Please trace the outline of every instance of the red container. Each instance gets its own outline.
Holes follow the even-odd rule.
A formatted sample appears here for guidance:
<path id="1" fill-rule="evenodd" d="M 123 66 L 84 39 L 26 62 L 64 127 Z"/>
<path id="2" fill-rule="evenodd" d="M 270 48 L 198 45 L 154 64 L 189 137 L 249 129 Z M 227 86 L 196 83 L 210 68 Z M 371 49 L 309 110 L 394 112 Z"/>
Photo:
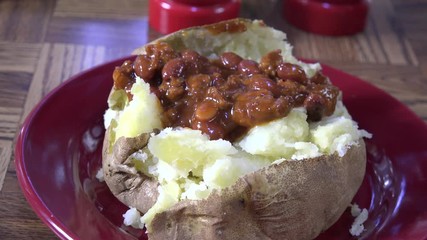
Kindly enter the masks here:
<path id="1" fill-rule="evenodd" d="M 205 0 L 207 1 L 197 0 L 149 0 L 149 23 L 152 28 L 163 34 L 167 34 L 179 30 L 183 28 L 214 23 L 220 21 L 238 17 L 241 0 Z"/>
<path id="2" fill-rule="evenodd" d="M 364 30 L 365 25 L 368 12 L 368 4 L 367 0 L 284 0 L 283 5 L 283 12 L 286 20 L 297 27 L 306 31 L 318 34 L 335 36 L 355 34 Z"/>

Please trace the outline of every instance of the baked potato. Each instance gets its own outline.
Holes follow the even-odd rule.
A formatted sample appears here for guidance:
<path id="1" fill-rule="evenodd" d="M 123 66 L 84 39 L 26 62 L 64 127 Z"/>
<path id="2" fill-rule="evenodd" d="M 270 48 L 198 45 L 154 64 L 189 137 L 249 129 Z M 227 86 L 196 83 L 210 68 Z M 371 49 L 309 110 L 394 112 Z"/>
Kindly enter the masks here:
<path id="1" fill-rule="evenodd" d="M 225 22 L 182 30 L 159 39 L 134 51 L 138 56 L 134 62 L 126 62 L 115 70 L 113 76 L 115 83 L 108 100 L 109 108 L 105 114 L 106 131 L 103 148 L 103 165 L 104 178 L 115 197 L 131 208 L 125 216 L 125 223 L 139 228 L 146 227 L 149 239 L 312 239 L 335 223 L 351 202 L 362 182 L 365 173 L 366 155 L 363 137 L 370 137 L 369 133 L 359 129 L 341 102 L 340 94 L 320 72 L 320 64 L 305 64 L 291 55 L 292 47 L 285 41 L 286 35 L 257 20 L 234 19 Z M 227 89 L 217 88 L 222 91 L 204 90 L 203 86 L 196 89 L 207 94 L 201 97 L 192 92 L 193 83 L 198 84 L 217 75 L 203 74 L 196 79 L 175 77 L 186 65 L 166 66 L 169 62 L 189 56 L 188 64 L 201 58 L 206 59 L 222 59 L 222 63 L 213 61 L 215 67 L 219 64 L 231 64 L 224 56 L 230 52 L 236 55 L 259 67 L 259 72 L 251 72 L 251 77 L 245 78 L 247 92 L 241 92 L 242 84 L 227 96 Z M 182 120 L 181 115 L 212 121 L 218 113 L 228 112 L 235 121 L 232 125 L 239 134 L 228 134 L 200 121 L 194 125 Z M 280 76 L 280 66 L 289 67 L 302 76 L 298 81 L 292 74 L 279 80 L 282 85 L 278 87 L 264 76 Z M 273 92 L 278 88 L 285 92 L 296 87 L 305 91 L 296 93 L 294 99 Z M 184 98 L 187 102 L 180 112 L 170 106 Z M 262 71 L 265 80 L 249 80 Z M 235 99 L 233 106 L 217 99 Z M 214 108 L 205 99 L 216 99 Z M 317 89 L 322 86 L 313 96 L 308 89 Z M 172 123 L 171 119 L 180 119 L 180 124 Z M 194 103 L 191 97 L 198 98 L 201 102 Z M 169 78 L 161 83 L 156 78 Z M 209 86 L 214 86 L 213 80 L 209 80 Z M 153 52 L 153 46 L 161 50 Z M 297 84 L 302 78 L 305 83 Z M 149 61 L 155 58 L 157 62 Z"/>

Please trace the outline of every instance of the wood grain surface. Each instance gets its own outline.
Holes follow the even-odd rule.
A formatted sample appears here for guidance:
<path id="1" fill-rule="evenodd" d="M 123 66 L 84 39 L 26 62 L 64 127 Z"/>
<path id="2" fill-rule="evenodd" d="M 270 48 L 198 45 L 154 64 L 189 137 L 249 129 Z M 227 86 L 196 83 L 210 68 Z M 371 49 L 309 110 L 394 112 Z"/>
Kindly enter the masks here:
<path id="1" fill-rule="evenodd" d="M 135 48 L 161 35 L 149 28 L 148 19 L 147 0 L 92 0 L 88 1 L 68 0 L 0 0 L 0 239 L 53 239 L 57 238 L 38 218 L 27 203 L 18 184 L 14 164 L 14 149 L 16 137 L 25 118 L 34 106 L 50 91 L 72 75 L 109 60 L 128 55 Z M 286 32 L 297 56 L 304 58 L 314 59 L 357 76 L 381 88 L 413 110 L 420 118 L 427 122 L 427 0 L 373 0 L 370 4 L 370 12 L 365 31 L 357 35 L 342 37 L 327 37 L 304 32 L 292 26 L 283 20 L 281 13 L 281 1 L 273 0 L 264 1 L 246 0 L 240 16 L 263 19 L 266 23 Z"/>

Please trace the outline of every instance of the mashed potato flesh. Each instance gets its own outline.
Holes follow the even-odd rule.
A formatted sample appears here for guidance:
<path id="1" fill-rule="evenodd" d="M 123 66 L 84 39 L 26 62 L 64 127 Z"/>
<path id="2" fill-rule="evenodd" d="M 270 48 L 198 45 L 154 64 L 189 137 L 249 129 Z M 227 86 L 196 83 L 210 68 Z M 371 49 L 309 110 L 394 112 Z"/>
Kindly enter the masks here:
<path id="1" fill-rule="evenodd" d="M 150 92 L 150 86 L 141 79 L 137 78 L 137 80 L 131 89 L 133 97 L 127 106 L 118 114 L 117 123 L 117 127 L 115 128 L 116 138 L 117 139 L 123 136 L 128 137 L 135 137 L 143 133 L 148 133 L 157 128 L 162 129 L 161 116 L 161 112 L 162 112 L 160 103 L 156 95 Z M 153 117 L 146 117 L 151 116 Z"/>
<path id="2" fill-rule="evenodd" d="M 170 175 L 170 170 L 167 176 L 162 174 L 160 167 L 159 172 L 159 179 L 167 179 L 180 177 L 183 178 L 187 178 L 190 172 L 191 172 L 194 177 L 202 177 L 202 173 L 203 167 L 216 160 L 237 152 L 230 142 L 221 139 L 210 141 L 208 137 L 199 131 L 186 128 L 177 128 L 179 129 L 166 128 L 159 134 L 151 138 L 148 144 L 148 148 L 152 154 L 166 165 L 171 167 L 177 171 L 174 174 Z"/>
<path id="3" fill-rule="evenodd" d="M 250 131 L 236 144 L 245 151 L 251 154 L 265 156 L 274 159 L 283 158 L 290 159 L 297 150 L 295 147 L 295 143 L 300 142 L 307 142 L 309 139 L 309 125 L 307 121 L 307 115 L 304 108 L 300 108 L 296 109 L 293 109 L 286 117 L 269 122 L 271 123 L 256 126 L 250 129 Z"/>

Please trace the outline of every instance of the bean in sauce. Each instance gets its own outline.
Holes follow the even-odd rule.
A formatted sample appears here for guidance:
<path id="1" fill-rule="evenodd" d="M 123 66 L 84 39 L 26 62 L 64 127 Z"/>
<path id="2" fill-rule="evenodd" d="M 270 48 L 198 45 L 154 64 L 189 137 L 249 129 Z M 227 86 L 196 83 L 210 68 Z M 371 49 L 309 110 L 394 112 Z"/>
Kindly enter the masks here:
<path id="1" fill-rule="evenodd" d="M 234 53 L 230 52 L 225 52 L 220 56 L 221 62 L 224 67 L 232 70 L 236 70 L 239 64 L 243 59 L 241 57 Z"/>
<path id="2" fill-rule="evenodd" d="M 253 60 L 245 59 L 234 53 L 226 52 L 215 59 L 209 59 L 192 50 L 176 51 L 165 42 L 147 45 L 145 54 L 137 56 L 134 62 L 127 61 L 115 69 L 113 75 L 115 89 L 124 89 L 131 100 L 130 89 L 138 76 L 144 81 L 150 84 L 151 89 L 159 98 L 164 111 L 162 119 L 165 127 L 187 127 L 200 130 L 212 139 L 224 139 L 232 141 L 236 140 L 251 127 L 284 117 L 295 107 L 306 107 L 309 121 L 319 121 L 322 117 L 331 115 L 334 111 L 339 91 L 336 87 L 330 84 L 327 78 L 319 72 L 309 79 L 300 66 L 283 61 L 280 50 L 271 51 L 262 57 L 259 63 Z M 214 31 L 238 31 L 240 25 L 224 25 L 222 29 L 210 29 Z"/>
<path id="3" fill-rule="evenodd" d="M 258 66 L 258 64 L 256 61 L 250 60 L 242 60 L 238 65 L 237 69 L 240 74 L 246 76 L 251 76 L 255 74 L 260 74 L 261 72 L 261 71 Z"/>
<path id="4" fill-rule="evenodd" d="M 296 81 L 302 84 L 305 84 L 307 80 L 306 77 L 304 70 L 299 66 L 294 64 L 288 63 L 282 63 L 278 65 L 277 70 L 277 77 L 284 80 L 289 80 Z"/>

